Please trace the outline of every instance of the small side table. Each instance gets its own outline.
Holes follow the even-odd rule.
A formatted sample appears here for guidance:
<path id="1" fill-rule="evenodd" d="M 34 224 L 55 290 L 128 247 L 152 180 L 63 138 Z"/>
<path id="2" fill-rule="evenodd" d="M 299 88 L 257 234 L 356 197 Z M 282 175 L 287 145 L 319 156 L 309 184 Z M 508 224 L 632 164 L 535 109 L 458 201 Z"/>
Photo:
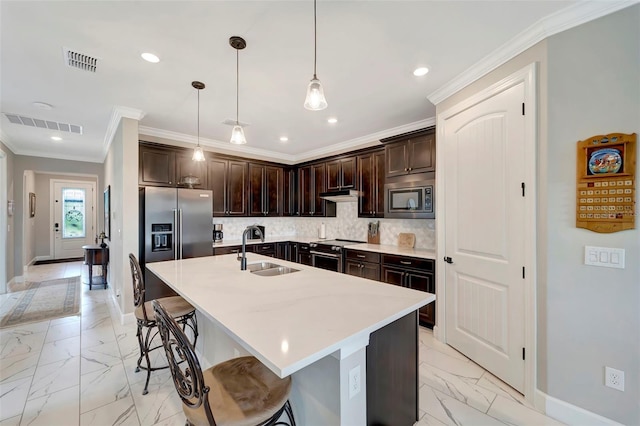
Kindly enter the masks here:
<path id="1" fill-rule="evenodd" d="M 94 245 L 88 245 L 82 246 L 84 253 L 84 263 L 88 265 L 90 291 L 92 289 L 93 281 L 93 265 L 101 265 L 102 271 L 101 282 L 95 284 L 100 285 L 104 285 L 105 290 L 107 287 L 107 267 L 109 259 L 109 252 L 108 247 L 103 248 L 98 244 Z"/>

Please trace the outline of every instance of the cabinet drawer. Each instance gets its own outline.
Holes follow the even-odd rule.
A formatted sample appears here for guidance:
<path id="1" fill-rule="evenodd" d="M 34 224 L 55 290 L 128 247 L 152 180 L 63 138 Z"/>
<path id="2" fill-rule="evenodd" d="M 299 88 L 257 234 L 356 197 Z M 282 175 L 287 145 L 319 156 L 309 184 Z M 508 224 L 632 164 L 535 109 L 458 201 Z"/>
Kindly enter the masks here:
<path id="1" fill-rule="evenodd" d="M 346 259 L 351 259 L 368 262 L 379 263 L 380 261 L 380 254 L 378 253 L 364 251 L 349 249 L 347 249 L 346 254 Z"/>
<path id="2" fill-rule="evenodd" d="M 260 244 L 255 244 L 251 246 L 254 253 L 265 254 L 269 253 L 270 254 L 274 254 L 275 252 L 275 243 L 264 243 Z"/>
<path id="3" fill-rule="evenodd" d="M 382 257 L 382 262 L 387 265 L 392 265 L 401 267 L 406 268 L 418 269 L 422 271 L 434 271 L 434 260 L 430 259 L 424 259 L 411 257 L 392 255 L 384 254 Z"/>
<path id="4" fill-rule="evenodd" d="M 216 255 L 223 255 L 236 253 L 240 252 L 241 248 L 241 246 L 228 246 L 224 247 L 214 247 L 213 250 L 213 254 Z"/>
<path id="5" fill-rule="evenodd" d="M 310 245 L 308 244 L 298 243 L 298 252 L 301 253 L 310 253 Z"/>

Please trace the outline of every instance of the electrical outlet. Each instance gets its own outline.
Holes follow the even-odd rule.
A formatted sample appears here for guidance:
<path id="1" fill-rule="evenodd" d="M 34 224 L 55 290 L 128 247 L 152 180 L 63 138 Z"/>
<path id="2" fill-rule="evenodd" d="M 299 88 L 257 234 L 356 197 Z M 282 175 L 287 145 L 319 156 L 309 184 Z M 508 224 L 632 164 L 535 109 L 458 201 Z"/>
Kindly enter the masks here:
<path id="1" fill-rule="evenodd" d="M 361 390 L 361 374 L 360 369 L 361 371 L 360 365 L 358 365 L 350 370 L 349 371 L 349 399 L 351 399 L 358 394 Z"/>
<path id="2" fill-rule="evenodd" d="M 610 367 L 605 367 L 605 384 L 606 386 L 620 391 L 624 391 L 624 372 Z"/>

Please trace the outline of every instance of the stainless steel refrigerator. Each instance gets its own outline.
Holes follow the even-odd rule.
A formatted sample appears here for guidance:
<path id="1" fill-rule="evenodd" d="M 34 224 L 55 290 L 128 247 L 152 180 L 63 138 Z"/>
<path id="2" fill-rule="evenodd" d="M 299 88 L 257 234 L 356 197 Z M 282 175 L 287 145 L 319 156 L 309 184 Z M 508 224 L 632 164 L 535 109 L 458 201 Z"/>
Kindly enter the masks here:
<path id="1" fill-rule="evenodd" d="M 145 187 L 140 189 L 139 199 L 140 205 L 140 254 L 139 259 L 142 267 L 145 272 L 146 300 L 151 300 L 156 298 L 174 294 L 171 290 L 145 268 L 146 263 L 206 256 L 213 255 L 212 219 L 213 213 L 212 198 L 212 191 L 206 190 L 179 188 Z"/>

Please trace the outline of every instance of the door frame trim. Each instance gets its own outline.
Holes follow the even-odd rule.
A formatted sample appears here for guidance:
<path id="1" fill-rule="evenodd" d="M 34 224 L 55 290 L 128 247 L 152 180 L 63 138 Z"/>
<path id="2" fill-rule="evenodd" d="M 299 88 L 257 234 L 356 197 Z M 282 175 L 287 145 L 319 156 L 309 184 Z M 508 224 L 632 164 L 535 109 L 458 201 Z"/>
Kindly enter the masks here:
<path id="1" fill-rule="evenodd" d="M 97 179 L 94 181 L 87 180 L 59 179 L 51 178 L 49 181 L 50 190 L 49 211 L 49 233 L 53 228 L 55 217 L 54 198 L 55 184 L 60 183 L 80 184 L 85 185 L 90 184 L 93 188 L 93 210 L 92 214 L 93 218 L 94 229 L 98 230 L 97 215 L 98 206 L 97 191 Z M 55 237 L 50 233 L 50 241 L 49 258 L 54 260 L 55 254 Z"/>
<path id="2" fill-rule="evenodd" d="M 527 356 L 524 362 L 524 395 L 526 400 L 533 403 L 537 386 L 537 317 L 536 313 L 537 263 L 536 255 L 537 241 L 537 185 L 538 97 L 537 93 L 538 81 L 538 64 L 534 62 L 492 85 L 484 89 L 437 115 L 436 164 L 445 164 L 445 121 L 487 99 L 516 85 L 524 83 L 524 92 L 526 111 L 524 122 L 525 144 L 524 148 L 526 165 L 525 176 L 526 181 L 524 245 L 525 266 L 527 271 L 524 281 L 524 338 Z M 434 333 L 437 339 L 446 343 L 445 302 L 446 281 L 444 256 L 446 256 L 446 226 L 444 170 L 436 166 L 436 251 L 438 255 L 436 261 L 437 326 L 434 327 Z"/>
<path id="3" fill-rule="evenodd" d="M 0 189 L 0 207 L 2 210 L 0 213 L 0 294 L 3 294 L 7 292 L 9 278 L 7 276 L 7 257 L 8 225 L 8 195 L 7 191 L 8 175 L 7 169 L 8 165 L 6 153 L 0 148 L 0 182 L 4 183 Z"/>

